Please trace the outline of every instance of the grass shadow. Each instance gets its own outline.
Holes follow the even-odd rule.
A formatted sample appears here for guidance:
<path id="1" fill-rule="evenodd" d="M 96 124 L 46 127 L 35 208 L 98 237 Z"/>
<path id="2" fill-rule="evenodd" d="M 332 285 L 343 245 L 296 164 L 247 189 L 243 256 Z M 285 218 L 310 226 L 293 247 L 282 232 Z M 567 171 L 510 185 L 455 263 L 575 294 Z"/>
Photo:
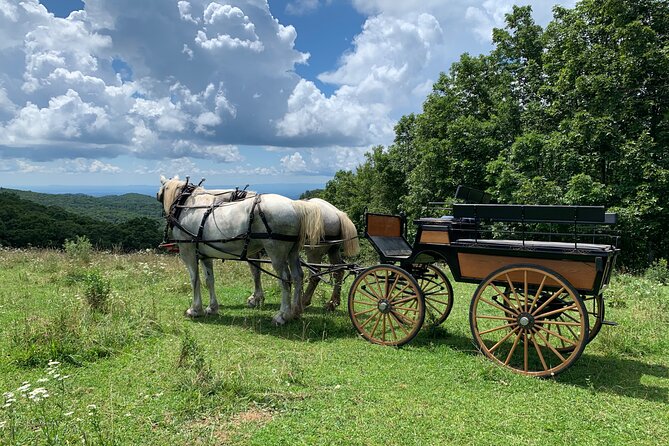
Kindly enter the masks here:
<path id="1" fill-rule="evenodd" d="M 348 318 L 342 310 L 338 309 L 333 312 L 328 311 L 321 307 L 315 306 L 308 307 L 298 319 L 289 321 L 284 325 L 278 326 L 273 322 L 272 317 L 279 310 L 280 304 L 265 303 L 261 310 L 252 310 L 242 304 L 223 307 L 218 315 L 210 315 L 192 320 L 196 323 L 230 326 L 234 326 L 260 334 L 275 336 L 284 339 L 311 342 L 316 342 L 339 338 L 354 338 L 356 334 Z"/>
<path id="2" fill-rule="evenodd" d="M 601 392 L 666 404 L 669 404 L 669 367 L 659 364 L 653 364 L 634 359 L 614 357 L 605 357 L 584 353 L 567 371 L 555 378 L 560 382 L 584 388 L 597 393 Z M 652 384 L 661 381 L 661 385 Z"/>
<path id="3" fill-rule="evenodd" d="M 595 393 L 605 393 L 645 400 L 658 403 L 669 404 L 669 367 L 659 364 L 655 364 L 633 359 L 620 357 L 602 356 L 587 353 L 587 349 L 579 359 L 568 369 L 554 378 L 556 382 L 583 388 Z M 451 332 L 443 327 L 425 328 L 411 343 L 414 347 L 423 348 L 430 348 L 435 345 L 445 345 L 457 351 L 470 355 L 481 355 L 475 345 L 471 337 L 457 332 Z"/>

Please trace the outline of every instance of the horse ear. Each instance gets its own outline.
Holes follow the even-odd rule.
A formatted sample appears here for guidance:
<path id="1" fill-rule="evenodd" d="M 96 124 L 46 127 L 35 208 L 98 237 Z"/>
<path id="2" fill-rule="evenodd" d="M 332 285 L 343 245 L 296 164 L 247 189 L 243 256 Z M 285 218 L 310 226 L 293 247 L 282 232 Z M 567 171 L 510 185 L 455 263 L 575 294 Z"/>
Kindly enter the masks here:
<path id="1" fill-rule="evenodd" d="M 160 181 L 163 186 L 167 181 L 168 181 L 166 177 L 163 175 L 160 176 Z"/>

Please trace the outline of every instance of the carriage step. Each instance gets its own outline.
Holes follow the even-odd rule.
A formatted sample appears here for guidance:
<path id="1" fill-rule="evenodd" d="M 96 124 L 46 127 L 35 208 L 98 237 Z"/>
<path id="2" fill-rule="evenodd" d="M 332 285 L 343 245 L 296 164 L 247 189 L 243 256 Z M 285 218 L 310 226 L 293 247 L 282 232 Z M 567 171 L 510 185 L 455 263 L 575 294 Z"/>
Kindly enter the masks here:
<path id="1" fill-rule="evenodd" d="M 612 321 L 602 320 L 602 324 L 604 325 L 613 326 L 617 326 L 620 325 L 616 322 Z"/>

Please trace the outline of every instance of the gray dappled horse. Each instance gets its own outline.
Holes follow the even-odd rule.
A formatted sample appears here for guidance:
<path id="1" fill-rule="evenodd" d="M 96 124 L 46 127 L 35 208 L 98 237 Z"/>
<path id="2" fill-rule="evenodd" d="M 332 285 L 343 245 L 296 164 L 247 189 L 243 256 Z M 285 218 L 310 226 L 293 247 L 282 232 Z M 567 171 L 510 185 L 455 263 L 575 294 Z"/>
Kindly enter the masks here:
<path id="1" fill-rule="evenodd" d="M 282 324 L 300 314 L 302 310 L 302 288 L 303 274 L 298 252 L 304 243 L 317 244 L 323 235 L 324 227 L 319 206 L 305 201 L 295 201 L 279 195 L 271 194 L 256 195 L 235 201 L 217 200 L 217 196 L 199 187 L 188 185 L 186 181 L 161 177 L 161 186 L 156 197 L 162 203 L 172 227 L 173 240 L 178 244 L 180 256 L 188 269 L 193 291 L 193 301 L 186 314 L 192 317 L 217 313 L 219 307 L 215 293 L 212 259 L 229 259 L 244 260 L 264 249 L 278 277 L 282 292 L 281 310 L 272 318 L 276 324 Z M 205 311 L 202 306 L 198 265 L 198 260 L 203 264 L 211 302 Z M 293 289 L 291 302 L 291 283 Z"/>

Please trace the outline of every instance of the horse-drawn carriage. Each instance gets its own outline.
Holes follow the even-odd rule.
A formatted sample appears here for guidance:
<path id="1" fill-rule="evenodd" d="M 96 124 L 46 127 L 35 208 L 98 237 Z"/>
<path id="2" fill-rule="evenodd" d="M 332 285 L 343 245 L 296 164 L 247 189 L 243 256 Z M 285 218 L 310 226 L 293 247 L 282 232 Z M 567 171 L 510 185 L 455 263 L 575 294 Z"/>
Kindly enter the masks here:
<path id="1" fill-rule="evenodd" d="M 479 283 L 470 303 L 469 322 L 475 344 L 483 354 L 498 364 L 525 375 L 551 376 L 569 367 L 581 354 L 587 343 L 596 336 L 605 320 L 602 292 L 609 282 L 618 252 L 617 237 L 601 231 L 603 225 L 615 223 L 616 217 L 598 206 L 542 206 L 463 203 L 452 205 L 452 215 L 439 218 L 422 218 L 415 221 L 416 231 L 413 246 L 406 239 L 406 220 L 401 216 L 366 213 L 365 236 L 379 254 L 380 263 L 358 273 L 349 291 L 348 312 L 355 328 L 365 338 L 374 343 L 399 346 L 407 343 L 418 333 L 424 323 L 440 324 L 449 316 L 453 303 L 453 289 L 446 274 L 436 264 L 447 263 L 455 282 Z M 466 190 L 467 196 L 476 191 Z"/>
<path id="2" fill-rule="evenodd" d="M 188 182 L 163 179 L 158 198 L 163 203 L 172 235 L 169 246 L 177 243 L 189 271 L 194 295 L 188 316 L 216 313 L 219 309 L 214 290 L 212 258 L 248 261 L 257 287 L 248 302 L 253 307 L 262 302 L 263 295 L 259 277 L 262 263 L 271 263 L 282 288 L 282 306 L 273 320 L 280 325 L 303 311 L 302 266 L 311 271 L 307 301 L 323 274 L 333 274 L 336 283 L 331 304 L 338 305 L 343 271 L 356 275 L 348 295 L 348 313 L 357 332 L 373 343 L 401 346 L 413 339 L 426 321 L 434 326 L 446 320 L 453 306 L 453 289 L 445 272 L 438 265 L 447 264 L 455 281 L 478 283 L 469 308 L 470 328 L 478 349 L 491 360 L 518 373 L 547 377 L 563 371 L 575 361 L 605 323 L 602 292 L 608 283 L 618 254 L 617 237 L 601 231 L 601 227 L 615 222 L 615 215 L 598 206 L 544 206 L 488 204 L 486 194 L 460 187 L 455 196 L 467 202 L 452 205 L 452 216 L 417 219 L 414 245 L 407 241 L 407 222 L 403 216 L 367 213 L 364 235 L 379 254 L 380 264 L 367 268 L 338 262 L 328 265 L 314 262 L 328 252 L 332 262 L 339 245 L 357 237 L 348 217 L 325 201 L 297 202 L 275 195 L 244 194 L 239 198 L 238 191 L 207 191 Z M 211 302 L 206 311 L 201 304 L 198 262 L 204 267 Z M 299 247 L 310 238 L 309 263 L 299 260 Z M 263 248 L 271 260 L 256 258 Z"/>

